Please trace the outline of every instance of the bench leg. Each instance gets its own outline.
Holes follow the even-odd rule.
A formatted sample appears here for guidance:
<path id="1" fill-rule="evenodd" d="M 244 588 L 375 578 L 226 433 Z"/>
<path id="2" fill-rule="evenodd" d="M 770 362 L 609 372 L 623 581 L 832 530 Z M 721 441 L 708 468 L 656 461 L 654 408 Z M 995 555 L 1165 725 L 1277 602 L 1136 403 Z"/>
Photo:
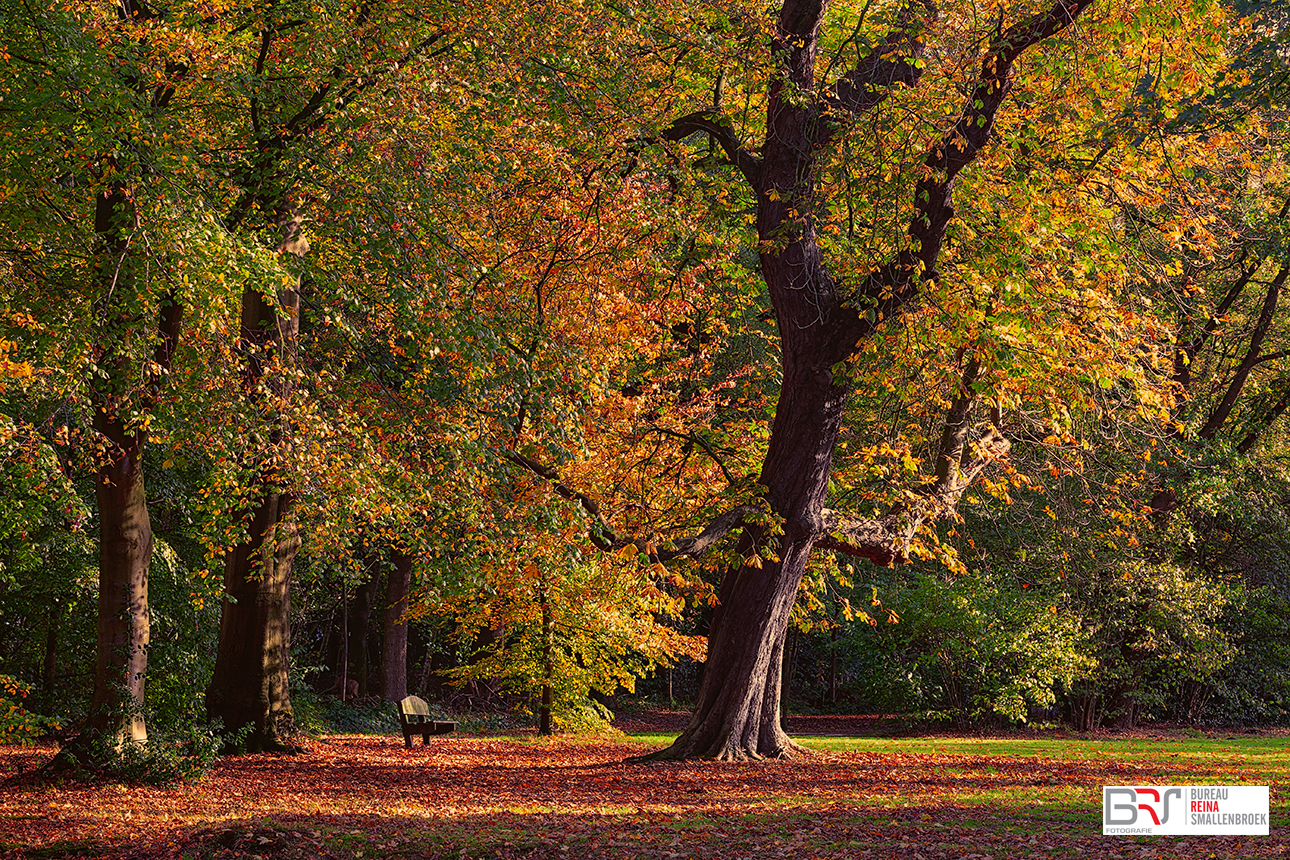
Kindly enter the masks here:
<path id="1" fill-rule="evenodd" d="M 429 745 L 430 731 L 429 729 L 425 729 L 422 733 L 423 741 L 423 745 Z"/>
<path id="2" fill-rule="evenodd" d="M 411 749 L 412 747 L 411 733 L 406 727 L 403 731 L 406 749 Z"/>

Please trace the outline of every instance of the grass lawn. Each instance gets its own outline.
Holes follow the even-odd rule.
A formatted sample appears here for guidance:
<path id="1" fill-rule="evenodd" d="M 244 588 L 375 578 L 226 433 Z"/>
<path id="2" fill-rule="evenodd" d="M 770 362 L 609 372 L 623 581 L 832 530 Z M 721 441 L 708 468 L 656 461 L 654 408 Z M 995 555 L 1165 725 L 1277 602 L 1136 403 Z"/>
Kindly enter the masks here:
<path id="1" fill-rule="evenodd" d="M 1135 858 L 1290 857 L 1290 737 L 1252 736 L 1165 739 L 912 737 L 804 738 L 812 754 L 789 762 L 625 765 L 623 758 L 666 744 L 671 735 L 644 734 L 581 738 L 449 736 L 406 752 L 398 737 L 344 735 L 313 743 L 303 756 L 258 755 L 222 760 L 202 781 L 170 788 L 39 786 L 20 776 L 52 755 L 53 749 L 0 748 L 0 780 L 18 776 L 0 787 L 0 857 L 346 858 L 497 857 L 711 858 L 716 857 L 931 858 L 1114 857 Z M 1264 784 L 1273 786 L 1272 836 L 1264 837 L 1101 837 L 1100 793 L 1102 784 L 1181 784 Z"/>

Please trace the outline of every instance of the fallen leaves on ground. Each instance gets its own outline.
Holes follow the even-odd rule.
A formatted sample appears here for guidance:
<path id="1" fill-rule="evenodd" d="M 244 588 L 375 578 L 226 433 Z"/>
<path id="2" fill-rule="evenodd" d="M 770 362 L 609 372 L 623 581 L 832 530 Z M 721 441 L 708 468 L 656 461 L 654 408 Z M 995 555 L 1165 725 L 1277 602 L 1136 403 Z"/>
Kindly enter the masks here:
<path id="1" fill-rule="evenodd" d="M 734 857 L 910 858 L 970 860 L 1049 856 L 1139 858 L 1290 857 L 1290 834 L 1281 835 L 1276 811 L 1269 837 L 1105 838 L 1100 835 L 1100 787 L 1105 784 L 1187 783 L 1198 774 L 1174 758 L 1079 760 L 997 755 L 819 752 L 788 762 L 625 764 L 643 748 L 628 739 L 558 738 L 544 741 L 452 736 L 406 751 L 400 737 L 332 736 L 298 756 L 265 754 L 224 759 L 200 782 L 165 789 L 118 786 L 39 785 L 23 777 L 53 755 L 53 748 L 0 748 L 0 857 L 213 858 L 533 857 L 698 858 Z"/>

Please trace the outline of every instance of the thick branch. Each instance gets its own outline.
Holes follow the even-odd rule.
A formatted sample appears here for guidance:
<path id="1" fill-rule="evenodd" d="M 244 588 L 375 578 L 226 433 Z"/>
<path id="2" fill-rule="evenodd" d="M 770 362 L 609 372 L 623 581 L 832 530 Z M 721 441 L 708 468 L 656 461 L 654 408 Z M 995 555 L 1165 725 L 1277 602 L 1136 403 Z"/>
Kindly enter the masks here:
<path id="1" fill-rule="evenodd" d="M 589 538 L 594 545 L 603 550 L 612 551 L 633 542 L 621 540 L 604 520 L 597 502 L 586 494 L 568 487 L 562 480 L 558 472 L 515 451 L 507 451 L 502 455 L 509 461 L 548 481 L 556 494 L 569 501 L 575 502 L 580 505 L 591 520 Z"/>
<path id="2" fill-rule="evenodd" d="M 988 465 L 1007 455 L 1010 445 L 992 424 L 980 436 L 959 468 L 949 472 L 952 476 L 943 481 L 938 478 L 929 492 L 906 507 L 879 518 L 857 518 L 829 509 L 821 511 L 825 533 L 815 544 L 815 548 L 835 551 L 869 559 L 880 566 L 908 560 L 909 545 L 922 525 L 951 515 L 962 495 Z M 947 436 L 951 424 L 947 420 Z"/>
<path id="3" fill-rule="evenodd" d="M 972 388 L 979 375 L 980 365 L 975 355 L 969 361 L 962 375 L 958 394 L 952 403 L 945 422 L 936 463 L 936 480 L 931 491 L 933 495 L 951 493 L 961 478 L 960 470 L 967 452 L 968 436 L 970 429 L 971 410 L 976 398 Z"/>
<path id="4" fill-rule="evenodd" d="M 754 191 L 759 189 L 761 161 L 739 143 L 730 119 L 713 110 L 702 110 L 676 119 L 662 132 L 661 137 L 669 141 L 678 141 L 697 133 L 705 133 L 722 148 L 730 162 L 736 166 Z"/>
<path id="5" fill-rule="evenodd" d="M 1269 285 L 1260 314 L 1250 338 L 1246 353 L 1237 369 L 1222 398 L 1198 434 L 1202 439 L 1213 439 L 1219 429 L 1227 420 L 1251 372 L 1259 362 L 1261 348 L 1270 328 L 1277 306 L 1280 292 L 1290 274 L 1290 262 L 1286 262 Z"/>
<path id="6" fill-rule="evenodd" d="M 147 394 L 144 403 L 145 408 L 150 409 L 154 407 L 166 378 L 172 367 L 174 353 L 177 346 L 184 310 L 173 289 L 163 299 L 157 324 L 158 341 L 155 348 L 152 361 L 144 375 Z"/>
<path id="7" fill-rule="evenodd" d="M 1190 368 L 1196 356 L 1215 332 L 1235 301 L 1242 293 L 1254 275 L 1261 267 L 1263 261 L 1257 260 L 1244 268 L 1196 336 L 1181 346 L 1175 357 L 1174 380 L 1183 392 L 1190 392 L 1191 381 Z"/>
<path id="8" fill-rule="evenodd" d="M 901 17 L 898 28 L 892 31 L 848 72 L 835 82 L 826 96 L 826 103 L 834 110 L 855 115 L 869 111 L 888 97 L 897 83 L 913 88 L 921 77 L 923 69 L 920 61 L 924 47 L 920 32 L 936 15 L 935 5 L 927 1 L 924 5 L 927 15 L 924 20 L 912 22 L 912 8 L 907 8 Z"/>
<path id="9" fill-rule="evenodd" d="M 759 509 L 754 505 L 743 505 L 716 517 L 699 535 L 673 540 L 672 547 L 657 550 L 657 561 L 667 561 L 681 557 L 697 558 L 711 549 L 729 533 L 743 526 L 746 518 Z"/>
<path id="10" fill-rule="evenodd" d="M 1279 398 L 1263 418 L 1250 426 L 1245 436 L 1237 446 L 1237 451 L 1242 454 L 1246 454 L 1256 444 L 1262 433 L 1276 421 L 1290 406 L 1290 384 L 1287 384 Z"/>
<path id="11" fill-rule="evenodd" d="M 857 293 L 873 311 L 870 317 L 859 318 L 860 336 L 870 335 L 877 324 L 917 296 L 921 282 L 937 277 L 936 268 L 948 225 L 955 213 L 952 196 L 956 176 L 975 159 L 988 142 L 998 111 L 1010 90 L 1015 62 L 1026 50 L 1069 26 L 1095 0 L 1060 0 L 1047 11 L 1030 16 L 1005 30 L 991 42 L 989 52 L 983 61 L 980 76 L 952 130 L 930 149 L 924 160 L 924 175 L 915 188 L 915 214 L 908 231 L 914 247 L 901 253 L 896 260 L 872 272 L 861 284 Z"/>

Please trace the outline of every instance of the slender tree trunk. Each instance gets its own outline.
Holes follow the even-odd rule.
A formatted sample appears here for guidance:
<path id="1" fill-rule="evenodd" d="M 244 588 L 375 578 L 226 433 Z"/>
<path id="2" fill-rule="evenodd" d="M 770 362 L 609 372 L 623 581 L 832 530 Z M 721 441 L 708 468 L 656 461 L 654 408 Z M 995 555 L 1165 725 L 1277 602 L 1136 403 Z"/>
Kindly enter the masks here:
<path id="1" fill-rule="evenodd" d="M 346 581 L 342 577 L 341 586 L 341 626 L 339 662 L 339 694 L 342 702 L 347 700 L 348 695 L 350 644 L 349 627 L 349 601 Z"/>
<path id="2" fill-rule="evenodd" d="M 830 635 L 830 662 L 828 692 L 830 703 L 836 704 L 837 698 L 837 651 L 838 629 L 836 625 L 831 628 Z"/>
<path id="3" fill-rule="evenodd" d="M 437 654 L 435 650 L 433 637 L 427 640 L 425 653 L 416 689 L 419 695 L 428 696 L 433 675 L 436 668 Z"/>
<path id="4" fill-rule="evenodd" d="M 790 712 L 791 686 L 800 639 L 800 633 L 796 628 L 790 627 L 787 634 L 786 655 L 782 665 L 781 678 L 780 723 L 787 732 L 787 722 Z"/>
<path id="5" fill-rule="evenodd" d="M 552 712 L 553 700 L 553 650 L 554 646 L 553 621 L 545 586 L 545 580 L 543 580 L 539 594 L 539 599 L 541 610 L 543 643 L 542 648 L 543 680 L 539 710 L 538 734 L 550 736 L 553 732 L 553 716 Z"/>
<path id="6" fill-rule="evenodd" d="M 384 616 L 384 636 L 382 655 L 381 692 L 384 700 L 397 703 L 407 696 L 407 668 L 408 626 L 405 616 L 408 606 L 412 574 L 413 558 L 395 548 L 392 552 L 394 565 L 387 576 Z"/>
<path id="7" fill-rule="evenodd" d="M 41 700 L 40 713 L 50 717 L 54 712 L 54 681 L 57 664 L 57 651 L 62 612 L 62 604 L 55 601 L 50 604 L 46 614 L 46 639 L 41 681 Z"/>
<path id="8" fill-rule="evenodd" d="M 357 696 L 361 698 L 368 694 L 369 659 L 368 637 L 379 568 L 372 566 L 371 577 L 357 588 L 350 608 L 351 620 L 349 627 L 350 646 L 349 651 L 353 664 L 353 675 L 357 681 Z"/>

